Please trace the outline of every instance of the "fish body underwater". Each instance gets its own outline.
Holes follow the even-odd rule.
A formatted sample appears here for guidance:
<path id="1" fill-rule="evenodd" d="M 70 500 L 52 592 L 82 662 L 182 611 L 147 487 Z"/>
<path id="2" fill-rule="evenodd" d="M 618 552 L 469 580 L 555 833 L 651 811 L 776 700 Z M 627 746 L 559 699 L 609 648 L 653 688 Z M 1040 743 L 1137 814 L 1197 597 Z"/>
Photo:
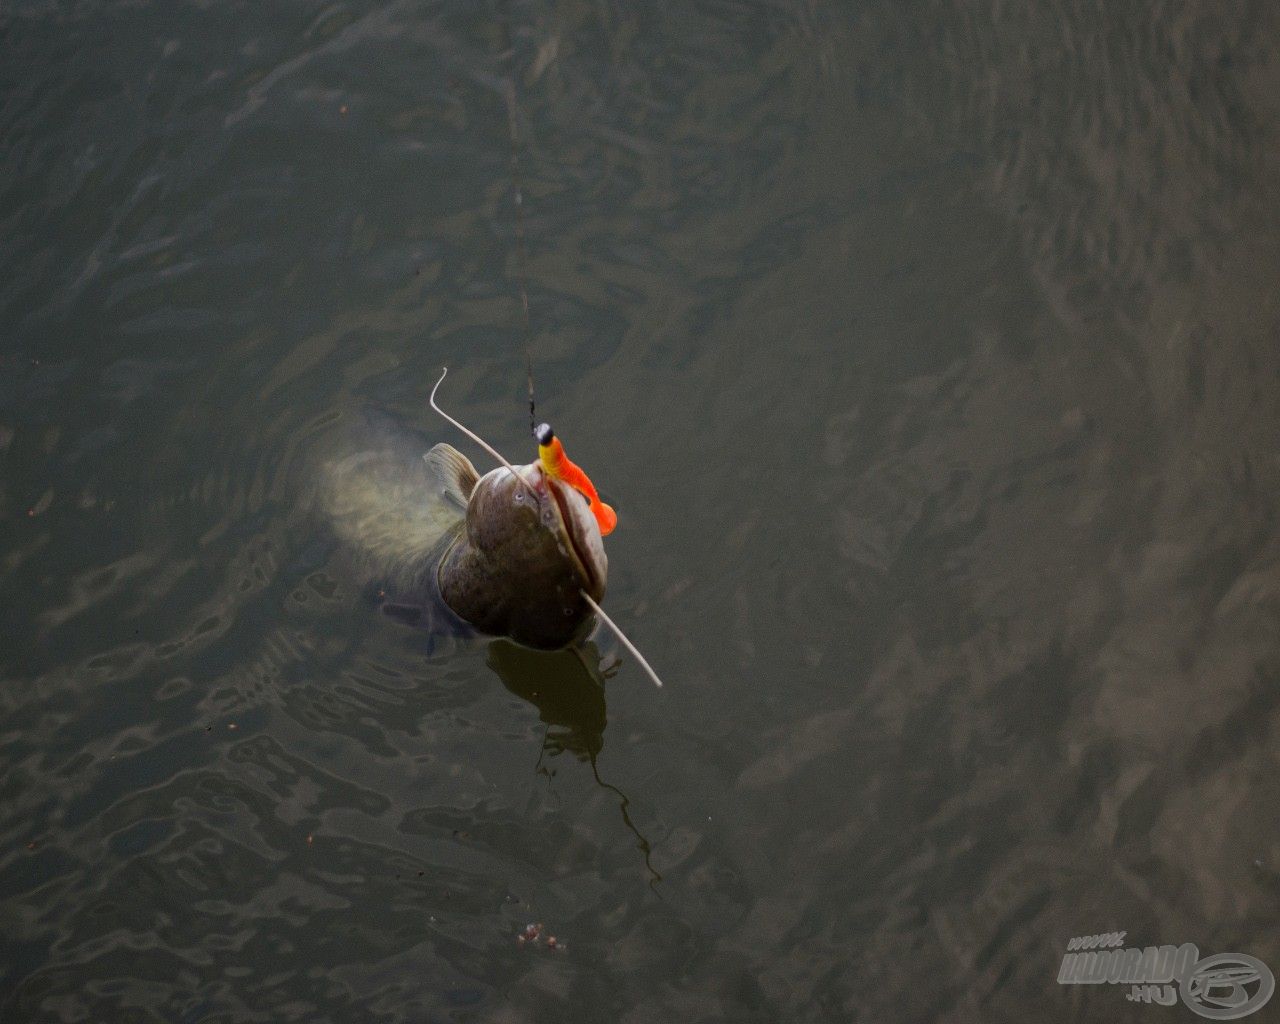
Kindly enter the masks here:
<path id="1" fill-rule="evenodd" d="M 482 633 L 506 637 L 534 648 L 553 649 L 565 646 L 585 633 L 593 613 L 582 592 L 600 602 L 607 582 L 607 563 L 600 530 L 586 498 L 572 487 L 546 473 L 539 463 L 495 469 L 482 477 L 468 459 L 448 444 L 439 443 L 426 452 L 400 429 L 382 423 L 358 452 L 329 462 L 325 474 L 326 509 L 335 530 L 385 597 L 389 609 L 412 609 L 428 628 L 444 630 L 462 623 Z"/>

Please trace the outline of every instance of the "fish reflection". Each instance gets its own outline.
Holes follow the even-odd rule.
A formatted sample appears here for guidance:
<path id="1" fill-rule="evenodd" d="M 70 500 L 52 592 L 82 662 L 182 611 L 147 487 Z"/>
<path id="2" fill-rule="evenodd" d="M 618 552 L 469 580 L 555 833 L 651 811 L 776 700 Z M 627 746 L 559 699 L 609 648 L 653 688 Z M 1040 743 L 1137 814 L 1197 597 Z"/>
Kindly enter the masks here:
<path id="1" fill-rule="evenodd" d="M 651 844 L 634 823 L 629 812 L 629 799 L 622 790 L 600 778 L 598 756 L 603 747 L 607 718 L 605 681 L 615 668 L 602 669 L 599 649 L 591 641 L 554 651 L 539 651 L 499 638 L 488 645 L 487 663 L 509 691 L 537 708 L 541 719 L 547 726 L 538 760 L 538 771 L 550 774 L 543 766 L 544 759 L 568 752 L 590 765 L 596 784 L 619 797 L 619 809 L 625 825 L 635 836 L 653 887 L 663 878 L 651 864 Z"/>

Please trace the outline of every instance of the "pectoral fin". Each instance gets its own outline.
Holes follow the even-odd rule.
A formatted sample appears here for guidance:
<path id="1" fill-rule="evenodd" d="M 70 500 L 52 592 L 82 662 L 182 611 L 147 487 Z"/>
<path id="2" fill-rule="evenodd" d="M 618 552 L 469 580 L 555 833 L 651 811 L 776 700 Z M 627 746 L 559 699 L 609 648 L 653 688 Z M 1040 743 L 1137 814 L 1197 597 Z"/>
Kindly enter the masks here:
<path id="1" fill-rule="evenodd" d="M 471 462 L 457 450 L 447 443 L 439 443 L 423 456 L 428 466 L 442 481 L 442 493 L 457 504 L 461 509 L 465 510 L 473 490 L 479 478 L 479 474 Z"/>

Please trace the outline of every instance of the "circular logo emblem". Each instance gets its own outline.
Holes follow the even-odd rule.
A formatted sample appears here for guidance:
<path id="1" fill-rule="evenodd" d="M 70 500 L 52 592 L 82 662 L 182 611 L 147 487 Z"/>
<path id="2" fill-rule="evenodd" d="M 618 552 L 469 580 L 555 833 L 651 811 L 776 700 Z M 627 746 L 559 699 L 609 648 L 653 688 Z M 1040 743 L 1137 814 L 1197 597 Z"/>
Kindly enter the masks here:
<path id="1" fill-rule="evenodd" d="M 1249 955 L 1224 953 L 1207 957 L 1194 964 L 1180 983 L 1180 994 L 1183 1001 L 1191 1010 L 1204 1017 L 1216 1020 L 1234 1020 L 1255 1012 L 1268 1002 L 1275 990 L 1275 979 L 1269 968 L 1261 961 Z M 1250 993 L 1250 986 L 1257 987 Z"/>

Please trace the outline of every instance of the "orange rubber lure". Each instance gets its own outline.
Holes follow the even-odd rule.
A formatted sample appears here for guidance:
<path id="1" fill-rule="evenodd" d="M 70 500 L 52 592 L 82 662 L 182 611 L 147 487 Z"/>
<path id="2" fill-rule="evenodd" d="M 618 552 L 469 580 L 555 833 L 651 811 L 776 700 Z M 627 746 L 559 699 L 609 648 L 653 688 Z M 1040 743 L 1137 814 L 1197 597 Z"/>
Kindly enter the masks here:
<path id="1" fill-rule="evenodd" d="M 535 434 L 538 441 L 540 465 L 548 475 L 572 487 L 586 497 L 598 524 L 602 536 L 608 536 L 617 525 L 617 515 L 611 507 L 601 501 L 595 487 L 582 469 L 570 460 L 564 453 L 562 443 L 554 434 L 549 424 L 544 423 L 537 427 Z"/>

